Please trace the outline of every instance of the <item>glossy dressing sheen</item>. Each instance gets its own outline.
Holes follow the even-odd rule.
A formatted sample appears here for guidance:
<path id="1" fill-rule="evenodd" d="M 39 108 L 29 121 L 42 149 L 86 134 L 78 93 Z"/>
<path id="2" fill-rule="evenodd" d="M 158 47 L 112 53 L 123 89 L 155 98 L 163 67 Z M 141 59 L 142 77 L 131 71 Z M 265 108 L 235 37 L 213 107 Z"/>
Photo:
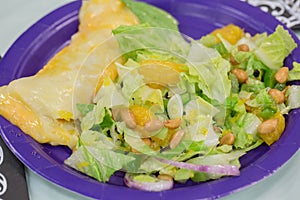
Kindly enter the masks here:
<path id="1" fill-rule="evenodd" d="M 79 16 L 80 23 L 79 32 L 73 35 L 70 45 L 66 47 L 57 54 L 49 61 L 47 65 L 34 76 L 19 79 L 12 82 L 7 86 L 0 87 L 0 114 L 31 136 L 40 143 L 49 143 L 53 145 L 66 145 L 72 148 L 76 145 L 78 133 L 74 125 L 74 119 L 78 117 L 75 103 L 91 103 L 99 78 L 107 67 L 113 65 L 113 62 L 121 55 L 117 44 L 113 37 L 111 31 L 121 25 L 128 25 L 137 24 L 138 20 L 124 4 L 119 0 L 91 0 L 89 1 L 84 1 Z"/>

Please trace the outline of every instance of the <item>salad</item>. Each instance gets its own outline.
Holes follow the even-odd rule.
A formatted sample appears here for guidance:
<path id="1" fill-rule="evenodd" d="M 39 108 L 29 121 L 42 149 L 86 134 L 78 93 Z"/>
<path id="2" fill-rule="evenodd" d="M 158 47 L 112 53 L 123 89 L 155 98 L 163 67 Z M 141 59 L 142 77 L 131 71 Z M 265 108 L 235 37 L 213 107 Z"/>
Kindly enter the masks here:
<path id="1" fill-rule="evenodd" d="M 123 56 L 106 69 L 99 80 L 92 104 L 77 104 L 77 109 L 81 114 L 78 125 L 80 132 L 77 147 L 64 163 L 102 182 L 107 182 L 116 171 L 125 171 L 124 183 L 129 187 L 150 191 L 159 191 L 171 189 L 175 181 L 181 183 L 188 181 L 201 182 L 228 176 L 238 176 L 240 172 L 239 158 L 251 150 L 265 143 L 270 146 L 279 139 L 285 128 L 285 116 L 292 109 L 300 107 L 300 87 L 289 83 L 300 78 L 300 64 L 295 62 L 292 70 L 284 66 L 284 60 L 297 46 L 290 34 L 280 24 L 272 34 L 260 33 L 252 35 L 234 24 L 230 24 L 196 40 L 180 34 L 177 21 L 169 14 L 145 3 L 123 0 L 126 5 L 139 19 L 142 24 L 131 26 L 122 25 L 113 31 L 114 38 L 118 43 Z"/>

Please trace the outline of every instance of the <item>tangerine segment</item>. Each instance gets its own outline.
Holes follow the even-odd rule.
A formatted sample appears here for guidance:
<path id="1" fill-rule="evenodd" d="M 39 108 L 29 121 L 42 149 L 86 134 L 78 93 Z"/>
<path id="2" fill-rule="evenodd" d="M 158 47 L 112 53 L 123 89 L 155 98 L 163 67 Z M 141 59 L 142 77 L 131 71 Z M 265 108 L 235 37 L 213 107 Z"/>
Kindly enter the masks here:
<path id="1" fill-rule="evenodd" d="M 152 119 L 153 119 L 154 115 L 154 113 L 153 113 L 148 109 L 142 106 L 137 105 L 134 105 L 130 106 L 129 110 L 131 111 L 134 116 L 135 120 L 138 125 L 143 126 Z"/>
<path id="2" fill-rule="evenodd" d="M 172 69 L 173 69 L 178 72 L 185 72 L 187 71 L 187 67 L 186 69 L 185 64 L 172 62 L 173 61 L 157 60 L 143 60 L 145 61 L 141 61 L 140 64 L 141 66 L 146 65 L 159 65 L 171 68 Z"/>
<path id="3" fill-rule="evenodd" d="M 98 80 L 97 86 L 96 86 L 95 90 L 95 94 L 97 94 L 97 93 L 104 83 L 105 78 L 109 77 L 113 82 L 117 79 L 118 75 L 118 71 L 116 65 L 114 64 L 112 64 L 106 68 Z"/>
<path id="4" fill-rule="evenodd" d="M 140 66 L 138 70 L 140 74 L 144 76 L 144 79 L 145 83 L 150 84 L 154 84 L 164 86 L 177 84 L 180 80 L 180 72 L 183 72 L 187 70 L 187 69 L 184 64 L 176 63 L 170 61 L 154 60 L 148 60 L 140 62 Z"/>
<path id="5" fill-rule="evenodd" d="M 221 42 L 218 36 L 217 38 L 218 33 L 219 34 L 226 40 L 231 44 L 233 45 L 237 43 L 244 35 L 245 34 L 243 30 L 239 27 L 233 24 L 229 24 L 229 25 L 223 27 L 219 29 L 214 30 L 211 34 L 212 35 L 216 36 L 218 44 L 220 42 Z"/>

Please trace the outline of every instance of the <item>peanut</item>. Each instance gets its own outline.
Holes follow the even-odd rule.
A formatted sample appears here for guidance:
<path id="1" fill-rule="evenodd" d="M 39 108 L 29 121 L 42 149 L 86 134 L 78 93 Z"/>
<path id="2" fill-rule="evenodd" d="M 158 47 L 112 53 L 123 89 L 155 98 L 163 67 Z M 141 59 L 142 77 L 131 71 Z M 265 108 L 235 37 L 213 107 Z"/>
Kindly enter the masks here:
<path id="1" fill-rule="evenodd" d="M 159 130 L 163 127 L 163 123 L 158 119 L 155 119 L 151 120 L 145 124 L 144 129 L 149 132 L 154 132 Z"/>
<path id="2" fill-rule="evenodd" d="M 181 124 L 181 118 L 175 118 L 177 119 L 173 119 L 167 120 L 165 121 L 164 124 L 165 127 L 170 129 L 174 129 L 178 128 Z"/>
<path id="3" fill-rule="evenodd" d="M 287 67 L 283 67 L 279 69 L 275 75 L 276 82 L 277 81 L 280 83 L 285 83 L 288 79 L 289 68 Z"/>
<path id="4" fill-rule="evenodd" d="M 224 144 L 229 145 L 230 145 L 234 144 L 235 140 L 235 137 L 233 133 L 228 133 L 222 137 L 220 141 L 220 145 L 226 145 Z"/>
<path id="5" fill-rule="evenodd" d="M 136 154 L 141 154 L 139 151 L 133 148 L 131 148 L 131 151 Z"/>
<path id="6" fill-rule="evenodd" d="M 273 98 L 276 103 L 280 104 L 284 102 L 285 101 L 285 97 L 284 93 L 276 89 L 270 89 L 268 92 L 269 95 Z"/>
<path id="7" fill-rule="evenodd" d="M 172 149 L 178 146 L 178 145 L 182 139 L 184 135 L 185 132 L 182 130 L 177 131 L 174 135 L 173 135 L 169 144 L 170 148 Z"/>
<path id="8" fill-rule="evenodd" d="M 239 45 L 238 46 L 238 51 L 249 52 L 250 50 L 249 46 L 246 44 L 241 44 Z"/>
<path id="9" fill-rule="evenodd" d="M 232 72 L 230 73 L 234 74 L 237 78 L 239 83 L 242 84 L 240 83 L 244 83 L 248 80 L 248 76 L 247 72 L 241 69 L 237 68 L 234 69 L 230 71 Z"/>
<path id="10" fill-rule="evenodd" d="M 277 118 L 273 118 L 269 119 L 265 121 L 258 126 L 258 133 L 263 134 L 267 134 L 271 133 L 275 131 L 278 125 L 279 121 Z"/>
<path id="11" fill-rule="evenodd" d="M 165 174 L 159 174 L 157 177 L 158 179 L 163 180 L 169 181 L 173 180 L 173 177 L 169 175 Z"/>
<path id="12" fill-rule="evenodd" d="M 134 116 L 130 110 L 126 108 L 124 108 L 119 111 L 121 121 L 124 121 L 127 127 L 131 129 L 132 129 L 136 128 L 137 124 L 136 124 Z"/>
<path id="13" fill-rule="evenodd" d="M 142 139 L 143 141 L 146 145 L 151 146 L 152 144 L 151 139 L 147 138 L 144 138 Z"/>
<path id="14" fill-rule="evenodd" d="M 230 56 L 230 63 L 233 65 L 238 65 L 239 63 L 235 60 L 233 56 Z"/>

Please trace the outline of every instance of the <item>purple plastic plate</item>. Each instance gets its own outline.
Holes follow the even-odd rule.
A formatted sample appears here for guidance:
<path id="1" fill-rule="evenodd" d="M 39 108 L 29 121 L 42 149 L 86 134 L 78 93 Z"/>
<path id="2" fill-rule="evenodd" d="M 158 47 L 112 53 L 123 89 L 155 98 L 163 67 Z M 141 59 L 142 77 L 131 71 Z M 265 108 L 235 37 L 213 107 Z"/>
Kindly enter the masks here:
<path id="1" fill-rule="evenodd" d="M 300 115 L 299 110 L 293 110 L 287 119 L 287 127 L 280 140 L 270 147 L 263 145 L 247 154 L 241 158 L 241 175 L 237 177 L 226 177 L 221 179 L 198 184 L 190 182 L 183 184 L 176 184 L 174 189 L 162 192 L 146 192 L 128 188 L 123 185 L 122 173 L 116 173 L 111 179 L 109 183 L 101 183 L 78 172 L 64 165 L 63 161 L 72 153 L 68 148 L 60 146 L 43 145 L 36 142 L 30 137 L 1 117 L 0 122 L 0 133 L 7 145 L 26 166 L 50 181 L 72 191 L 97 199 L 136 199 L 188 199 L 214 199 L 230 194 L 255 183 L 269 176 L 290 159 L 300 146 Z M 0 64 L 0 85 L 4 85 L 17 78 L 35 74 L 52 56 L 68 43 L 72 35 L 77 31 L 78 21 L 78 13 L 81 3 L 80 1 L 75 1 L 56 10 L 39 21 L 27 30 L 12 46 L 6 54 Z M 185 34 L 197 39 L 213 30 L 229 23 L 233 23 L 242 27 L 252 34 L 259 32 L 272 32 L 279 23 L 276 19 L 260 10 L 240 1 L 208 0 L 147 0 L 145 1 L 169 11 L 177 18 L 180 24 L 180 30 Z M 293 60 L 299 62 L 300 49 L 298 48 L 288 58 L 285 64 L 290 67 Z M 300 42 L 292 32 L 290 32 L 299 46 Z"/>

